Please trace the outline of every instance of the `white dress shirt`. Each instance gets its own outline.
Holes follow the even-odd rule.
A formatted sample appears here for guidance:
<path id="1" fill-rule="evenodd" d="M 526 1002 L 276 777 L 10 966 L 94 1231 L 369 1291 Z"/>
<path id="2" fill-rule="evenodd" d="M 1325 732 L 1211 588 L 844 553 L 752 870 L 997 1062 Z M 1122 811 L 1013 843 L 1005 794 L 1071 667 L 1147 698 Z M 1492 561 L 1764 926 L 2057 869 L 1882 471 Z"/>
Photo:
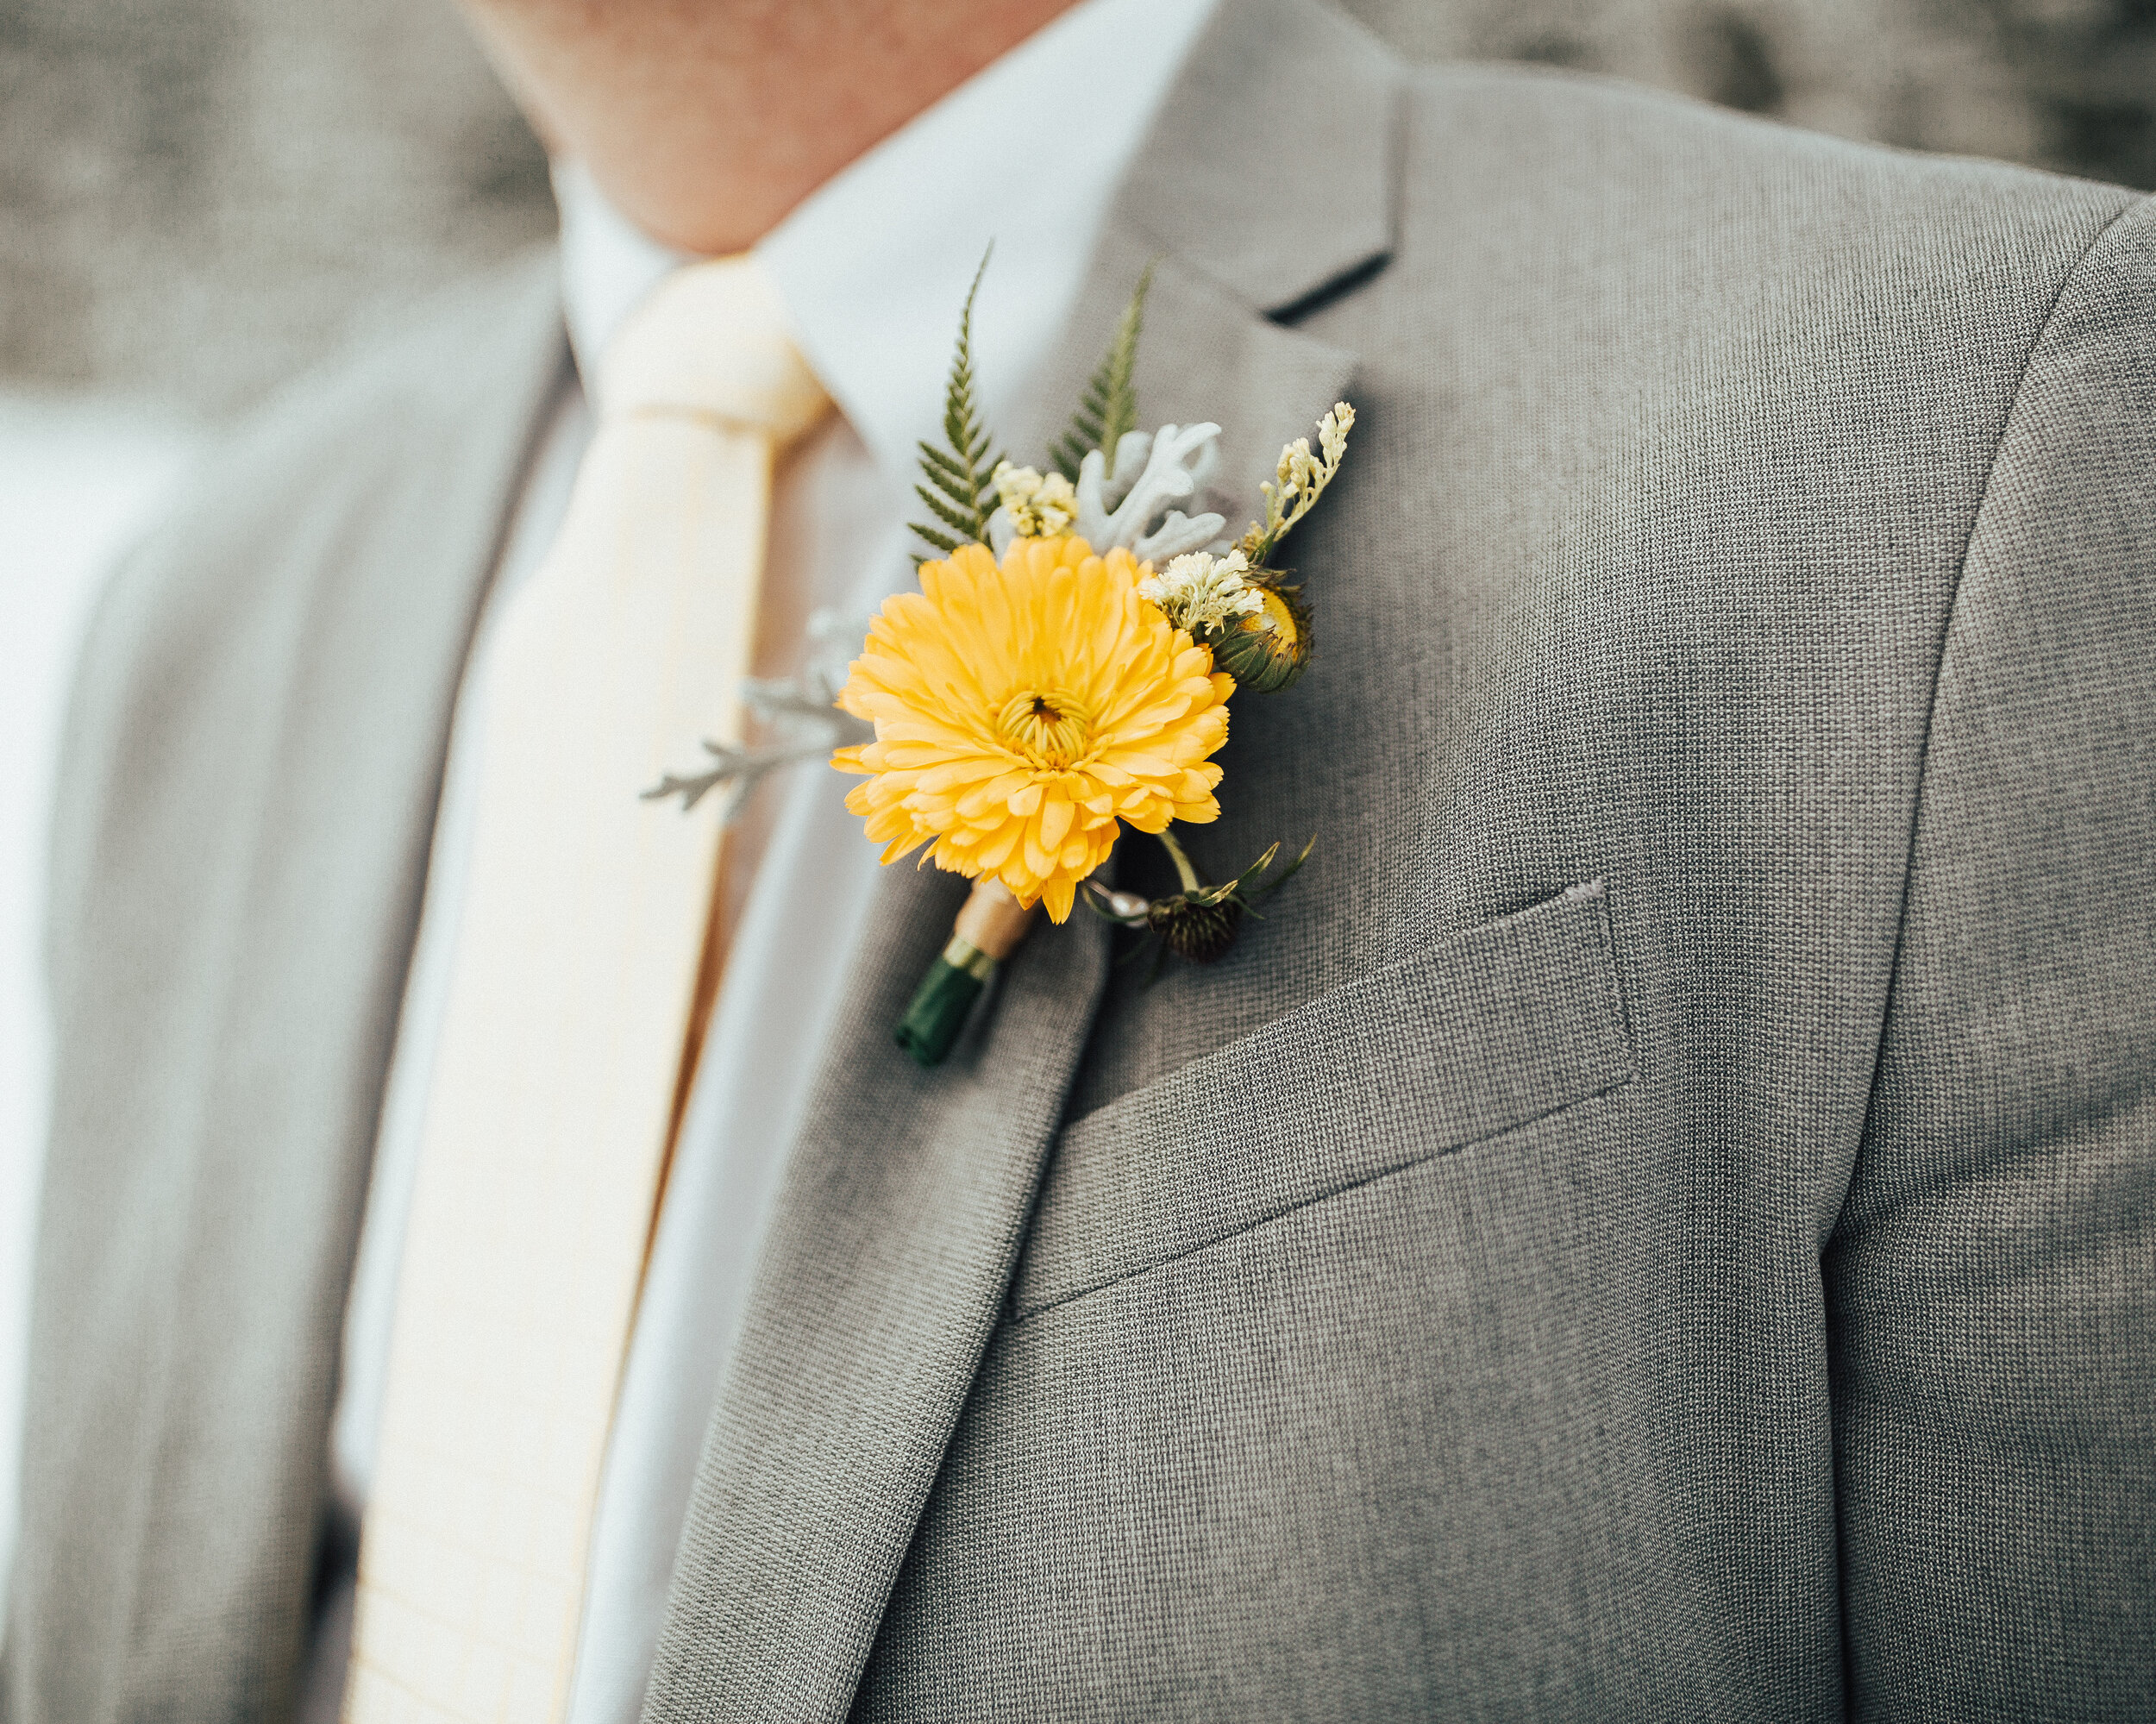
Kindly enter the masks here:
<path id="1" fill-rule="evenodd" d="M 841 411 L 790 456 L 777 479 L 756 659 L 760 674 L 797 669 L 812 610 L 862 617 L 910 580 L 908 517 L 918 440 L 936 440 L 957 315 L 984 249 L 995 247 L 974 317 L 976 374 L 990 423 L 1024 398 L 1074 306 L 1111 197 L 1216 0 L 1085 0 L 828 181 L 755 248 L 788 307 L 797 342 Z M 715 1385 L 745 1300 L 764 1215 L 805 1100 L 874 880 L 876 851 L 842 804 L 850 780 L 812 764 L 767 781 L 736 827 L 731 945 L 655 1238 L 603 1476 L 569 1715 L 573 1724 L 632 1724 L 638 1715 Z M 454 721 L 418 937 L 400 1017 L 344 1338 L 343 1372 L 332 1431 L 332 1477 L 347 1540 L 364 1512 L 382 1402 L 403 1230 L 416 1173 L 432 1056 L 442 1019 L 475 799 L 474 727 L 461 705 Z M 630 226 L 573 164 L 557 167 L 565 305 L 578 371 L 586 374 L 635 304 L 683 259 Z M 492 617 L 539 561 L 558 527 L 592 424 L 580 386 L 570 378 L 552 408 L 508 534 L 474 650 L 485 654 Z M 318 1620 L 307 1715 L 334 1718 L 349 1636 L 349 1572 L 327 1589 Z"/>

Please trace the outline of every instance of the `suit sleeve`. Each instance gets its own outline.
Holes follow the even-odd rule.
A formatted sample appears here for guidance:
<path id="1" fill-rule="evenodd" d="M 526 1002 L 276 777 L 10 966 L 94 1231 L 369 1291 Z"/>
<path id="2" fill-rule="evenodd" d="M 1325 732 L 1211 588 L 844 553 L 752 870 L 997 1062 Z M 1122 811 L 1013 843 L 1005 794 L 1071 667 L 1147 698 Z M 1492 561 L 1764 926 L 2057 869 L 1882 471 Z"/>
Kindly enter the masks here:
<path id="1" fill-rule="evenodd" d="M 2156 1717 L 2156 213 L 2133 205 L 2080 260 L 2032 355 L 1978 517 L 1940 660 L 1895 980 L 1865 1134 L 1845 1207 L 1826 1251 L 1849 1713 L 1865 1720 Z"/>

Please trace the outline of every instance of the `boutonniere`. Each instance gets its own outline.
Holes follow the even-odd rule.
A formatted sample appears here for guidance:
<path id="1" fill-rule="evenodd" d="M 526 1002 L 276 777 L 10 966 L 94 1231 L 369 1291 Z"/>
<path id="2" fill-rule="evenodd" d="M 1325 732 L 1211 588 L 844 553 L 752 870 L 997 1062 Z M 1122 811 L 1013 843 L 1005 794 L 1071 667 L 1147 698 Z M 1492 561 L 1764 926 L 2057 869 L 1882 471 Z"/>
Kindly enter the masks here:
<path id="1" fill-rule="evenodd" d="M 1148 279 L 1142 277 L 1071 423 L 1041 469 L 1000 455 L 975 404 L 970 326 L 978 273 L 963 310 L 946 394 L 943 448 L 924 443 L 918 495 L 933 518 L 915 529 L 937 554 L 919 562 L 920 590 L 887 601 L 837 699 L 842 709 L 875 724 L 875 740 L 835 751 L 833 765 L 866 779 L 847 799 L 889 863 L 926 845 L 928 859 L 977 883 L 897 1029 L 899 1042 L 924 1066 L 942 1060 L 987 979 L 1022 939 L 1039 907 L 1061 924 L 1080 902 L 1117 923 L 1152 931 L 1166 950 L 1203 962 L 1227 950 L 1244 917 L 1307 857 L 1280 864 L 1277 843 L 1225 883 L 1206 882 L 1174 831 L 1215 820 L 1232 696 L 1287 689 L 1303 671 L 1313 648 L 1310 606 L 1275 560 L 1282 542 L 1338 473 L 1355 415 L 1343 402 L 1319 421 L 1316 452 L 1306 438 L 1288 443 L 1263 493 L 1263 517 L 1232 542 L 1219 513 L 1185 514 L 1217 461 L 1217 423 L 1139 429 L 1133 383 Z M 1153 902 L 1107 888 L 1097 878 L 1125 825 L 1164 845 L 1182 889 Z"/>
<path id="2" fill-rule="evenodd" d="M 1044 909 L 1060 925 L 1079 906 L 1158 940 L 1156 956 L 1207 962 L 1226 952 L 1246 915 L 1288 881 L 1312 849 L 1284 861 L 1277 842 L 1225 882 L 1207 882 L 1178 839 L 1174 827 L 1215 821 L 1231 697 L 1288 689 L 1314 649 L 1311 607 L 1277 554 L 1339 472 L 1355 414 L 1344 401 L 1282 453 L 1273 479 L 1260 486 L 1262 517 L 1232 540 L 1219 512 L 1186 513 L 1218 462 L 1218 423 L 1139 429 L 1133 380 L 1150 272 L 1140 279 L 1068 429 L 1037 469 L 1001 455 L 977 407 L 970 326 L 986 259 L 962 308 L 938 446 L 923 443 L 918 495 L 932 518 L 914 528 L 931 551 L 917 558 L 921 590 L 887 599 L 835 697 L 838 712 L 874 726 L 873 738 L 836 749 L 830 763 L 864 780 L 847 797 L 888 864 L 927 846 L 925 859 L 976 883 L 896 1029 L 898 1042 L 924 1066 L 943 1060 L 986 984 Z M 1098 878 L 1125 826 L 1163 844 L 1181 889 L 1156 900 L 1109 888 Z M 716 772 L 660 786 L 691 801 L 732 769 L 725 761 Z"/>

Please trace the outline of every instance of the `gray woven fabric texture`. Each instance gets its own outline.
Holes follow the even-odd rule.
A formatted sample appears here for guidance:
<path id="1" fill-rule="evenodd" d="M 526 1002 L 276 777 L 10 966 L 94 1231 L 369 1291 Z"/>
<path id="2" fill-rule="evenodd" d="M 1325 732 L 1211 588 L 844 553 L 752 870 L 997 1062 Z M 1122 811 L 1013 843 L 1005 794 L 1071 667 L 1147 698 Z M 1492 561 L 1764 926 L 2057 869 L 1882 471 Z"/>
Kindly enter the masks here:
<path id="1" fill-rule="evenodd" d="M 1826 1259 L 1846 1629 L 1858 1701 L 1883 1716 L 2132 1717 L 2156 1714 L 2156 904 L 2147 881 L 2156 843 L 2156 209 L 2139 204 L 2085 254 L 2034 348 L 1991 474 L 1951 614 L 1930 719 L 1900 954 L 1871 1113 Z"/>
<path id="2" fill-rule="evenodd" d="M 393 1026 L 413 937 L 453 696 L 511 488 L 548 386 L 567 358 L 550 258 L 479 288 L 352 378 L 310 384 L 249 432 L 212 485 L 116 580 L 97 616 L 73 705 L 55 846 L 51 944 L 60 1060 L 36 1270 L 20 1550 L 0 1675 L 0 1719 L 282 1719 L 291 1714 L 328 1493 L 328 1439 L 342 1323 Z"/>
<path id="3" fill-rule="evenodd" d="M 1039 407 L 1044 424 L 1094 358 L 1138 266 L 1160 257 L 1139 382 L 1149 418 L 1221 418 L 1238 486 L 1339 394 L 1362 414 L 1344 477 L 1292 547 L 1319 613 L 1319 657 L 1293 693 L 1236 699 L 1221 823 L 1192 838 L 1213 873 L 1318 832 L 1312 862 L 1219 966 L 1145 974 L 1099 923 L 1036 936 L 949 1067 L 922 1075 L 888 1044 L 887 1025 L 956 902 L 952 880 L 895 868 L 780 1203 L 708 1437 L 647 1719 L 2128 1719 L 2156 1713 L 2156 214 L 2120 190 L 1846 146 L 1590 80 L 1485 68 L 1414 72 L 1298 0 L 1225 9 L 1123 199 Z M 0 1698 L 9 1721 L 282 1716 L 303 1622 L 342 1288 L 458 656 L 541 386 L 560 362 L 558 312 L 523 279 L 279 422 L 133 571 L 105 606 L 73 724 L 53 941 L 65 1053 L 40 1289 L 28 1522 Z M 1144 843 L 1119 859 L 1125 886 L 1165 884 Z"/>

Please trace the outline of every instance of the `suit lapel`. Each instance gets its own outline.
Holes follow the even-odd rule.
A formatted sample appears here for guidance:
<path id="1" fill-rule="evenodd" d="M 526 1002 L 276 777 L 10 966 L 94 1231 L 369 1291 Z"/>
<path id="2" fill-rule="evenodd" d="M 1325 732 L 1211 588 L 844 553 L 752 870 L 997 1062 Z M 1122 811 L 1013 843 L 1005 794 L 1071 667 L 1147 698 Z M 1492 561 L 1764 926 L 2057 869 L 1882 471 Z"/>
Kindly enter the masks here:
<path id="1" fill-rule="evenodd" d="M 200 677 L 202 714 L 137 818 L 208 862 L 176 888 L 207 932 L 147 991 L 129 968 L 128 1023 L 156 1044 L 192 1050 L 167 1102 L 97 1096 L 96 1072 L 63 1078 L 53 1141 L 93 1152 L 120 1119 L 154 1119 L 123 1144 L 131 1158 L 121 1191 L 53 1194 L 42 1277 L 99 1285 L 100 1322 L 125 1325 L 93 1350 L 142 1370 L 127 1420 L 82 1436 L 84 1459 L 53 1456 L 54 1468 L 103 1500 L 76 1518 L 76 1559 L 111 1578 L 100 1621 L 54 1629 L 109 1684 L 96 1715 L 274 1715 L 288 1705 L 305 1633 L 342 1308 L 371 1159 L 373 1127 L 417 915 L 452 704 L 476 610 L 541 410 L 566 360 L 552 255 L 518 270 L 377 402 L 316 442 L 282 480 L 289 505 L 241 557 L 248 593 L 204 629 L 216 670 Z M 178 1251 L 62 1275 L 55 1266 L 82 1219 L 113 1201 L 160 1212 L 116 1218 L 178 1240 Z M 41 1416 L 95 1425 L 100 1412 L 87 1404 Z M 124 899 L 135 876 L 103 882 Z"/>
<path id="2" fill-rule="evenodd" d="M 933 871 L 896 867 L 884 880 L 802 1132 L 793 1150 L 701 1459 L 647 1701 L 646 1720 L 840 1719 L 848 1708 L 888 1595 L 1009 1286 L 1042 1173 L 1106 979 L 1106 926 L 1081 913 L 1061 929 L 1041 925 L 1007 968 L 990 1009 L 946 1066 L 922 1073 L 892 1044 L 891 1028 L 919 973 L 944 940 L 965 884 Z M 1358 32 L 1293 0 L 1231 0 L 1197 53 L 1109 222 L 1079 304 L 1014 448 L 1040 448 L 1062 422 L 1143 266 L 1158 259 L 1139 379 L 1145 423 L 1216 418 L 1228 427 L 1224 480 L 1246 507 L 1285 437 L 1303 431 L 1347 384 L 1354 357 L 1273 319 L 1381 262 L 1390 244 L 1393 67 Z M 1283 171 L 1284 138 L 1317 141 Z M 1263 125 L 1244 114 L 1250 91 L 1261 92 Z"/>
<path id="3" fill-rule="evenodd" d="M 1351 351 L 1275 322 L 1125 219 L 1117 219 L 1105 233 L 1073 330 L 1050 368 L 1054 381 L 1037 394 L 1012 443 L 1028 451 L 1041 448 L 1061 429 L 1142 270 L 1153 266 L 1136 384 L 1144 426 L 1207 421 L 1221 423 L 1221 466 L 1210 486 L 1222 514 L 1233 514 L 1227 531 L 1238 533 L 1258 503 L 1258 482 L 1272 478 L 1282 442 L 1313 433 L 1314 421 L 1342 395 L 1357 366 Z"/>

